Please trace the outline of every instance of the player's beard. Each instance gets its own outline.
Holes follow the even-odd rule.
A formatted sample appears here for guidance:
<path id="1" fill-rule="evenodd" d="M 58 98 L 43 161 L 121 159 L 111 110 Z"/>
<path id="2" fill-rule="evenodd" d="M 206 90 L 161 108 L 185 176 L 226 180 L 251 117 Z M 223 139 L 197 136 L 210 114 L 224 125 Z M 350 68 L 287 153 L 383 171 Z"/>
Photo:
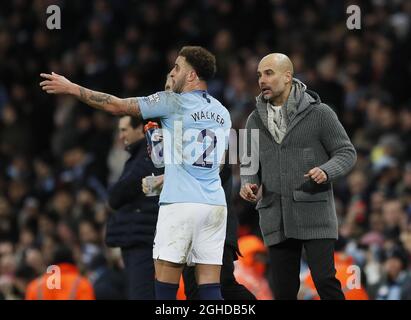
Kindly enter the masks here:
<path id="1" fill-rule="evenodd" d="M 179 80 L 173 79 L 173 92 L 177 93 L 181 93 L 183 91 L 184 85 L 184 78 L 183 78 Z"/>

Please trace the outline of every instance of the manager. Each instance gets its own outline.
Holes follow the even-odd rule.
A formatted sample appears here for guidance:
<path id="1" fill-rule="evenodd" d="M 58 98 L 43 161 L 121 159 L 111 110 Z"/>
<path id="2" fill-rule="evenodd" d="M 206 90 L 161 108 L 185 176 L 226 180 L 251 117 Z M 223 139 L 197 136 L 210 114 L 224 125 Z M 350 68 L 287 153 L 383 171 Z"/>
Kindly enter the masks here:
<path id="1" fill-rule="evenodd" d="M 261 93 L 256 99 L 256 109 L 249 115 L 246 125 L 247 132 L 258 128 L 258 138 L 248 133 L 248 150 L 252 150 L 251 157 L 244 157 L 241 166 L 241 184 L 240 197 L 251 202 L 258 202 L 256 208 L 259 212 L 261 229 L 265 243 L 269 250 L 273 288 L 275 299 L 297 299 L 300 283 L 299 277 L 302 248 L 306 251 L 307 260 L 316 288 L 321 299 L 344 299 L 340 283 L 335 276 L 334 257 L 334 243 L 338 236 L 337 220 L 333 194 L 332 182 L 348 173 L 356 162 L 356 151 L 334 111 L 327 105 L 322 103 L 318 94 L 307 89 L 306 85 L 293 77 L 293 64 L 286 55 L 278 53 L 266 55 L 259 63 L 257 73 Z M 257 164 L 257 170 L 249 170 L 253 165 Z M 252 149 L 251 144 L 260 146 Z"/>

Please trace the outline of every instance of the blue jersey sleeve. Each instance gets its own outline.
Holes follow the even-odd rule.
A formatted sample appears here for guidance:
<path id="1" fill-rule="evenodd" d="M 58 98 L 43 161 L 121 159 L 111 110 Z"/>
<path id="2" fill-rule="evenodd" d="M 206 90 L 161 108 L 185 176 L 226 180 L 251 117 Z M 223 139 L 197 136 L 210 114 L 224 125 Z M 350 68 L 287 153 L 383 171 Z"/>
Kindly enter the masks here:
<path id="1" fill-rule="evenodd" d="M 161 91 L 153 94 L 146 97 L 138 97 L 136 98 L 139 105 L 140 109 L 143 119 L 160 118 L 166 118 L 170 116 L 177 108 L 180 100 L 178 94 L 168 91 Z"/>

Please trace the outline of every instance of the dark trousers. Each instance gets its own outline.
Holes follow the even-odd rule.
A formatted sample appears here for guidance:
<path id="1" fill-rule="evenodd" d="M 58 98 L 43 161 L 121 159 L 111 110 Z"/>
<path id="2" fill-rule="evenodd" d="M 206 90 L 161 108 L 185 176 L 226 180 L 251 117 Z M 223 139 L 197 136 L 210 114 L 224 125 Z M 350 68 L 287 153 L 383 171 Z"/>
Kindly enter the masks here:
<path id="1" fill-rule="evenodd" d="M 125 269 L 127 285 L 127 298 L 130 300 L 155 300 L 154 285 L 155 273 L 152 252 L 152 246 L 146 245 L 141 247 L 123 248 L 121 249 L 123 260 L 125 265 Z"/>
<path id="2" fill-rule="evenodd" d="M 237 256 L 236 250 L 230 246 L 225 245 L 224 249 L 223 258 L 223 264 L 221 270 L 221 278 L 220 282 L 222 295 L 224 300 L 256 300 L 255 296 L 245 287 L 237 282 L 234 276 L 234 261 L 236 260 Z M 188 267 L 186 266 L 183 271 L 184 286 L 185 290 L 185 294 L 188 300 L 196 300 L 198 299 L 197 295 L 198 291 L 197 286 L 195 275 L 195 267 Z"/>
<path id="3" fill-rule="evenodd" d="M 334 239 L 299 240 L 295 239 L 288 239 L 276 245 L 269 246 L 269 251 L 273 285 L 273 291 L 275 299 L 280 300 L 296 300 L 300 285 L 300 280 L 299 278 L 302 249 L 303 245 L 306 252 L 307 260 L 316 289 L 321 299 L 336 300 L 343 300 L 344 297 L 339 280 L 335 276 L 336 272 L 334 264 Z"/>

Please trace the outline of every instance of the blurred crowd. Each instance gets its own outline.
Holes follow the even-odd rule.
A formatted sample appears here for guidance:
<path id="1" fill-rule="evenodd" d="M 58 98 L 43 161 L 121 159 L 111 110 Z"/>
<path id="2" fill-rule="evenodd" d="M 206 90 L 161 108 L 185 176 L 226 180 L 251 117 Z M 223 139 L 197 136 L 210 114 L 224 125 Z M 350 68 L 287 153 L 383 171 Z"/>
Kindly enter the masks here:
<path id="1" fill-rule="evenodd" d="M 411 299 L 411 91 L 408 86 L 411 72 L 411 0 L 372 0 L 366 1 L 320 0 L 295 1 L 277 0 L 169 0 L 149 1 L 105 0 L 85 1 L 11 0 L 0 3 L 0 299 L 23 299 L 28 282 L 43 273 L 53 260 L 52 253 L 59 245 L 69 247 L 81 272 L 95 285 L 95 298 L 122 298 L 122 261 L 118 250 L 104 246 L 105 221 L 111 212 L 106 203 L 106 190 L 119 176 L 127 155 L 116 135 L 117 119 L 87 107 L 69 97 L 50 97 L 39 90 L 40 73 L 54 71 L 86 87 L 124 97 L 147 95 L 163 89 L 165 80 L 180 47 L 189 44 L 203 45 L 217 56 L 218 74 L 209 84 L 209 92 L 222 101 L 231 113 L 234 129 L 243 128 L 248 115 L 254 109 L 255 96 L 259 94 L 256 71 L 259 60 L 269 52 L 285 52 L 294 63 L 295 75 L 336 111 L 358 152 L 358 161 L 353 171 L 334 186 L 340 229 L 338 252 L 360 267 L 362 285 L 370 299 Z M 235 177 L 233 208 L 240 220 L 239 236 L 260 235 L 257 211 L 237 196 L 240 182 L 238 166 L 232 166 Z M 346 7 L 357 3 L 361 9 L 361 30 L 348 30 Z M 46 8 L 52 4 L 61 6 L 61 30 L 48 30 Z M 315 295 L 302 292 L 301 299 L 312 299 Z M 257 251 L 257 261 L 268 261 L 261 258 L 262 249 Z M 306 274 L 302 267 L 302 280 Z"/>

